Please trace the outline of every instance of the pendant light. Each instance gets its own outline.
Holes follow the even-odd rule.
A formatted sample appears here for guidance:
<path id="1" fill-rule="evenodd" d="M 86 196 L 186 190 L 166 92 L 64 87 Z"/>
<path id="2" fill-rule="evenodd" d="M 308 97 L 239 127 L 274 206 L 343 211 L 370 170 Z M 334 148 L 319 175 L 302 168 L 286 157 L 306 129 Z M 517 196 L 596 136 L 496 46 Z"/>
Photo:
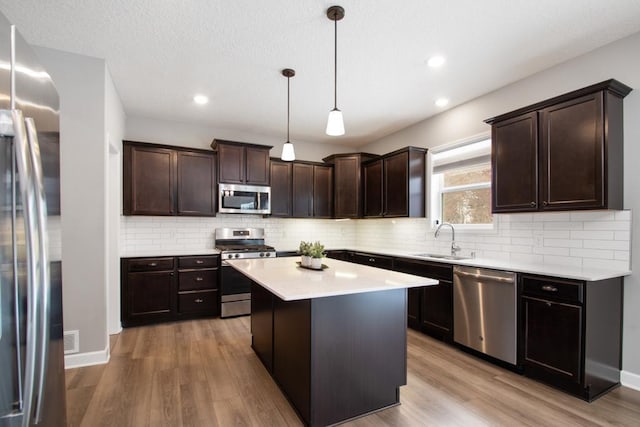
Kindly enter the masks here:
<path id="1" fill-rule="evenodd" d="M 332 136 L 337 136 L 344 135 L 345 132 L 342 112 L 337 107 L 337 21 L 341 20 L 344 16 L 345 12 L 343 8 L 339 6 L 331 6 L 327 11 L 327 17 L 334 22 L 334 107 L 330 112 L 328 118 L 326 130 L 326 134 Z"/>
<path id="2" fill-rule="evenodd" d="M 295 161 L 295 156 L 294 147 L 290 140 L 289 136 L 290 120 L 290 78 L 295 76 L 295 70 L 286 68 L 282 70 L 282 75 L 287 77 L 287 139 L 283 146 L 281 156 L 281 160 L 286 161 Z"/>

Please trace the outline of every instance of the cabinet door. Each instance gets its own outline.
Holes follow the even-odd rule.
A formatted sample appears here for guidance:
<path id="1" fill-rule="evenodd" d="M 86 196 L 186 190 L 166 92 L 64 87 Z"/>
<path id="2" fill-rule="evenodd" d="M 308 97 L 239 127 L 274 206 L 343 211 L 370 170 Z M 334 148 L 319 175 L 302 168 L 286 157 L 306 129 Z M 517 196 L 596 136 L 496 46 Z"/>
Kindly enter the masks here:
<path id="1" fill-rule="evenodd" d="M 224 183 L 241 184 L 245 182 L 245 147 L 239 145 L 223 144 L 218 144 L 219 182 Z"/>
<path id="2" fill-rule="evenodd" d="M 292 215 L 295 217 L 313 217 L 313 165 L 298 163 L 294 163 L 292 166 Z"/>
<path id="3" fill-rule="evenodd" d="M 543 210 L 596 208 L 601 209 L 606 207 L 604 196 L 604 171 L 603 167 L 604 153 L 603 107 L 602 92 L 593 94 L 547 108 L 541 111 L 541 154 L 541 191 Z"/>
<path id="4" fill-rule="evenodd" d="M 421 317 L 421 329 L 425 332 L 436 336 L 446 340 L 451 340 L 453 331 L 453 287 L 452 282 L 440 279 L 439 285 L 429 286 L 425 287 L 422 294 Z"/>
<path id="5" fill-rule="evenodd" d="M 127 276 L 127 287 L 126 291 L 127 305 L 127 312 L 124 317 L 132 321 L 142 323 L 169 319 L 176 313 L 176 290 L 174 272 L 161 271 L 159 272 L 143 272 L 129 273 Z"/>
<path id="6" fill-rule="evenodd" d="M 367 164 L 363 166 L 364 184 L 364 217 L 383 217 L 383 160 L 381 159 Z"/>
<path id="7" fill-rule="evenodd" d="M 523 363 L 527 374 L 527 367 L 542 371 L 557 377 L 577 383 L 581 382 L 582 341 L 582 307 L 574 305 L 550 301 L 531 297 L 522 296 L 524 335 Z"/>
<path id="8" fill-rule="evenodd" d="M 333 214 L 333 166 L 322 166 L 314 165 L 313 206 L 314 211 L 313 216 L 317 218 L 332 218 Z"/>
<path id="9" fill-rule="evenodd" d="M 362 214 L 362 206 L 360 170 L 360 161 L 358 156 L 346 157 L 336 158 L 334 162 L 335 194 L 334 193 L 335 209 L 335 218 L 359 218 Z"/>
<path id="10" fill-rule="evenodd" d="M 279 217 L 290 217 L 292 214 L 292 164 L 288 162 L 271 161 L 270 167 L 271 173 L 271 215 Z"/>
<path id="11" fill-rule="evenodd" d="M 246 171 L 245 176 L 247 184 L 256 185 L 270 185 L 270 171 L 269 164 L 270 166 L 269 149 L 265 149 L 250 147 L 246 147 Z"/>
<path id="12" fill-rule="evenodd" d="M 538 207 L 538 117 L 536 111 L 524 115 L 493 124 L 492 129 L 492 213 L 509 212 L 536 211 Z"/>
<path id="13" fill-rule="evenodd" d="M 383 214 L 388 217 L 399 216 L 409 216 L 409 207 L 408 190 L 409 178 L 408 174 L 409 160 L 409 152 L 404 152 L 384 158 L 383 172 L 384 184 L 384 197 Z"/>
<path id="14" fill-rule="evenodd" d="M 176 184 L 175 167 L 175 154 L 174 150 L 150 147 L 144 147 L 125 145 L 124 166 L 124 214 L 129 215 L 175 215 L 175 188 Z"/>
<path id="15" fill-rule="evenodd" d="M 211 216 L 215 215 L 216 209 L 215 205 L 216 199 L 215 176 L 215 156 L 203 153 L 187 152 L 177 151 L 178 215 L 188 215 Z"/>

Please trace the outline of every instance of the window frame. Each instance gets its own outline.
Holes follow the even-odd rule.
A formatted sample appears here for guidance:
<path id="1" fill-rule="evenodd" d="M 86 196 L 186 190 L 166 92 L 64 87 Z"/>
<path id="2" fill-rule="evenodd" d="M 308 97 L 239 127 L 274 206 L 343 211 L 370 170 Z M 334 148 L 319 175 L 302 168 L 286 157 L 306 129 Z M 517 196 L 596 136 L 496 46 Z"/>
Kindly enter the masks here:
<path id="1" fill-rule="evenodd" d="M 433 174 L 434 166 L 433 156 L 441 153 L 487 140 L 491 140 L 491 136 L 490 132 L 486 132 L 448 144 L 443 144 L 428 151 L 427 162 L 427 195 L 429 219 L 432 231 L 436 229 L 442 220 L 442 200 L 443 194 L 449 192 L 472 189 L 481 189 L 488 188 L 491 192 L 491 181 L 450 187 L 444 187 L 442 174 Z M 497 216 L 493 214 L 491 223 L 483 224 L 453 224 L 457 230 L 463 231 L 467 230 L 493 232 L 497 231 Z M 441 175 L 437 179 L 436 175 Z"/>

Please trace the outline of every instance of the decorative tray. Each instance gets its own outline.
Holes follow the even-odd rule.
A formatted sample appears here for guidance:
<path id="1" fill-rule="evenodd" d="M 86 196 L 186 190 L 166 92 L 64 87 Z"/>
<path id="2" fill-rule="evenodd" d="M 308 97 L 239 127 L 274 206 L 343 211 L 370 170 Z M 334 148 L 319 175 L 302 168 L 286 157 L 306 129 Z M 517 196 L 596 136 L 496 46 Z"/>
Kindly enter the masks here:
<path id="1" fill-rule="evenodd" d="M 309 266 L 303 266 L 300 261 L 297 261 L 296 264 L 301 268 L 317 271 L 320 271 L 329 268 L 326 264 L 322 264 L 320 269 L 311 267 Z"/>

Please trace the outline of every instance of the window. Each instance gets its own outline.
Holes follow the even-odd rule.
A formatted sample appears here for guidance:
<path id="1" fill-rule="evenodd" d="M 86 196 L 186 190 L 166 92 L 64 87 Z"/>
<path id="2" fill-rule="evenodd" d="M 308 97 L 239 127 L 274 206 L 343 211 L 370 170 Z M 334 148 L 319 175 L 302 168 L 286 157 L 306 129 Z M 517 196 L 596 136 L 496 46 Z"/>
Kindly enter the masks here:
<path id="1" fill-rule="evenodd" d="M 476 140 L 472 142 L 441 150 L 435 150 L 431 154 L 431 217 L 434 223 L 446 222 L 458 225 L 462 224 L 480 228 L 492 225 L 493 221 L 491 211 L 491 166 L 490 161 L 491 143 L 490 139 Z"/>

